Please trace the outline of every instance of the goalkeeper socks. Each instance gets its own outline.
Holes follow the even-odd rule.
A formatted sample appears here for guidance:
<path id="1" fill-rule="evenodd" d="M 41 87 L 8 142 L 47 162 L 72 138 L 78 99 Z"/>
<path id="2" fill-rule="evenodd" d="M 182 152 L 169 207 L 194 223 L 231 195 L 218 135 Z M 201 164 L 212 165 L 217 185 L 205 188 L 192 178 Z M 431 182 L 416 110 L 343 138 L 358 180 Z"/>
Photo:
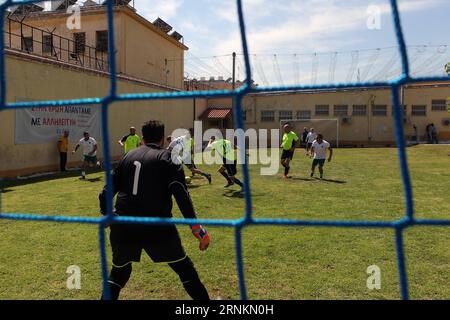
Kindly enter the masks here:
<path id="1" fill-rule="evenodd" d="M 110 295 L 110 300 L 115 301 L 119 299 L 119 297 L 121 289 L 118 285 L 114 283 L 108 282 L 108 286 Z M 107 300 L 104 298 L 104 294 L 102 294 L 101 300 Z"/>
<path id="2" fill-rule="evenodd" d="M 110 300 L 118 300 L 121 289 L 125 286 L 129 279 L 131 275 L 132 269 L 132 264 L 130 263 L 120 268 L 113 266 L 109 277 L 108 284 L 109 289 L 110 293 Z M 105 300 L 103 293 L 102 300 Z"/>
<path id="3" fill-rule="evenodd" d="M 186 258 L 180 261 L 173 263 L 169 263 L 169 266 L 177 273 L 181 280 L 186 291 L 193 300 L 210 300 L 208 293 L 206 289 L 200 280 L 197 272 L 192 262 L 187 255 Z"/>
<path id="4" fill-rule="evenodd" d="M 229 182 L 227 183 L 232 183 L 232 181 L 228 174 L 225 172 L 221 172 L 221 175 Z"/>
<path id="5" fill-rule="evenodd" d="M 242 188 L 243 188 L 243 184 L 238 178 L 234 178 L 234 182 L 239 186 Z"/>
<path id="6" fill-rule="evenodd" d="M 199 300 L 201 301 L 210 300 L 208 293 L 206 289 L 199 279 L 198 274 L 196 278 L 196 279 L 183 283 L 183 287 L 184 287 L 186 291 L 193 300 Z"/>

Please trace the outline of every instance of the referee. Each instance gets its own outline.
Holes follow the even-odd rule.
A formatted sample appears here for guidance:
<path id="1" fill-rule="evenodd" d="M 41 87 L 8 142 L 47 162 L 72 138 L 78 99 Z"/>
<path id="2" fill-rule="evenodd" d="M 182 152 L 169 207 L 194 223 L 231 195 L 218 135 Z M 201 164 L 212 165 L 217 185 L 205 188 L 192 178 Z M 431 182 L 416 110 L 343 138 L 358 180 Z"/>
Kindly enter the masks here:
<path id="1" fill-rule="evenodd" d="M 195 219 L 196 215 L 191 199 L 185 184 L 185 176 L 181 166 L 172 162 L 170 152 L 162 148 L 164 141 L 164 124 L 158 121 L 150 121 L 144 124 L 142 130 L 144 145 L 126 154 L 120 162 L 113 175 L 113 192 L 117 197 L 115 208 L 115 215 L 122 216 L 155 217 L 172 218 L 172 195 L 176 200 L 179 208 L 185 218 Z M 142 249 L 156 263 L 167 263 L 178 275 L 187 293 L 195 300 L 210 300 L 207 291 L 202 283 L 192 262 L 185 252 L 175 225 L 115 224 L 111 225 L 110 238 L 113 258 L 111 271 L 108 283 L 112 300 L 117 300 L 121 290 L 129 280 L 132 270 L 132 263 L 140 261 Z M 199 247 L 201 251 L 205 251 L 209 244 L 209 233 L 200 225 L 192 225 L 191 229 L 193 234 L 200 242 Z M 101 213 L 105 215 L 106 201 L 106 186 L 99 196 Z"/>

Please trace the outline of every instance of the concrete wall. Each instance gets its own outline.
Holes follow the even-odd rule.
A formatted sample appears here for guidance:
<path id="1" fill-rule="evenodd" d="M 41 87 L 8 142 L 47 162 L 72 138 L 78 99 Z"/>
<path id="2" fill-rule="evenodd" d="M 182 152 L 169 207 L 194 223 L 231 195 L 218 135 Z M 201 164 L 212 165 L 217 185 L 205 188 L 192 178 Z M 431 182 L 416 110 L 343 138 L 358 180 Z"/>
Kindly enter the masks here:
<path id="1" fill-rule="evenodd" d="M 109 89 L 109 79 L 107 75 L 99 72 L 77 70 L 70 66 L 59 63 L 53 63 L 6 55 L 7 93 L 7 102 L 14 102 L 23 98 L 34 100 L 64 99 L 105 96 Z M 113 156 L 117 157 L 121 155 L 122 150 L 116 141 L 126 133 L 131 124 L 139 128 L 143 122 L 149 119 L 158 119 L 166 123 L 166 133 L 168 134 L 174 129 L 183 127 L 188 128 L 192 126 L 193 118 L 193 105 L 192 100 L 173 100 L 169 101 L 138 101 L 113 104 L 110 110 L 110 119 L 109 123 L 112 151 Z M 18 175 L 56 169 L 58 162 L 58 154 L 56 148 L 56 143 L 41 144 L 15 145 L 14 141 L 15 123 L 15 110 L 0 111 L 0 124 L 1 128 L 0 143 L 0 177 L 14 177 Z M 139 81 L 128 80 L 119 78 L 118 89 L 120 93 L 130 93 L 163 91 L 161 89 Z M 69 155 L 69 163 L 74 164 L 80 160 L 80 152 L 74 156 Z M 100 143 L 100 150 L 103 143 L 101 137 L 97 137 Z M 102 157 L 101 150 L 98 157 Z"/>

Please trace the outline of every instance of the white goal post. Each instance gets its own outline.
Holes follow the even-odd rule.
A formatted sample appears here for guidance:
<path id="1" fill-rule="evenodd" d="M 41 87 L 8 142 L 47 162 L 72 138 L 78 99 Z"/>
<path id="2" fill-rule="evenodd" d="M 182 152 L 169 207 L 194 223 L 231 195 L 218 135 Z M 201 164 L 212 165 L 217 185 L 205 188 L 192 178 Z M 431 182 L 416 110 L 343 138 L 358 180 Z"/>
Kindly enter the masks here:
<path id="1" fill-rule="evenodd" d="M 340 119 L 333 118 L 335 119 L 300 119 L 284 120 L 280 120 L 280 128 L 281 130 L 280 139 L 282 139 L 282 129 L 285 124 L 289 123 L 293 127 L 293 131 L 301 138 L 302 132 L 305 127 L 309 129 L 314 128 L 316 133 L 323 134 L 325 140 L 331 143 L 334 147 L 338 148 L 340 141 Z"/>

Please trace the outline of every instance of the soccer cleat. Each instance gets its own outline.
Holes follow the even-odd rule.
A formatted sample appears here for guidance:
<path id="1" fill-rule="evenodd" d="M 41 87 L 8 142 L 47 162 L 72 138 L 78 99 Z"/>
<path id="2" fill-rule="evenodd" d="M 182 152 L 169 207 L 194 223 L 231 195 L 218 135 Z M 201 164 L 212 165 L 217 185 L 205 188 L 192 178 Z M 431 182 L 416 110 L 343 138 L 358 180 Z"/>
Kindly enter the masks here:
<path id="1" fill-rule="evenodd" d="M 210 238 L 209 234 L 203 226 L 199 225 L 194 225 L 196 226 L 191 226 L 191 230 L 193 235 L 198 239 L 200 243 L 199 246 L 200 251 L 205 251 L 208 247 L 210 242 Z"/>
<path id="2" fill-rule="evenodd" d="M 314 177 L 314 173 L 311 173 L 310 176 L 312 179 Z"/>
<path id="3" fill-rule="evenodd" d="M 84 176 L 82 176 L 78 179 L 81 180 L 86 180 L 86 177 Z"/>
<path id="4" fill-rule="evenodd" d="M 228 184 L 223 187 L 226 188 L 227 188 L 234 185 L 236 183 L 232 182 L 228 182 Z"/>

